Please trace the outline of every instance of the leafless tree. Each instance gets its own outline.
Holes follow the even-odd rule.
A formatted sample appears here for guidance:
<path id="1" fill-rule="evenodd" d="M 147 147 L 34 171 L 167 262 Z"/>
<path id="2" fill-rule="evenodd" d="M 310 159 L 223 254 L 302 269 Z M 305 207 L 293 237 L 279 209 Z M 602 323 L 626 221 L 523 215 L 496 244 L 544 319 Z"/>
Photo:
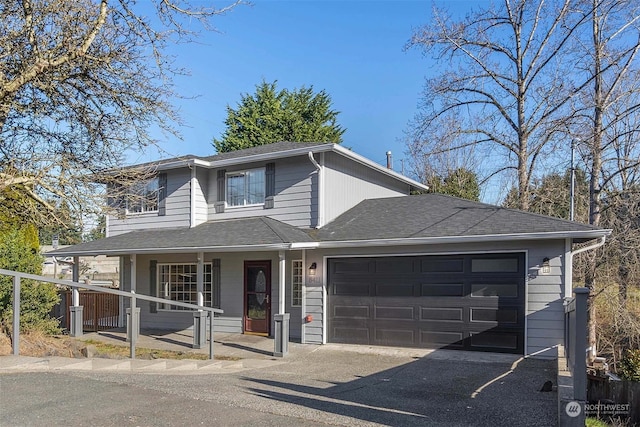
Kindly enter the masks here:
<path id="1" fill-rule="evenodd" d="M 165 53 L 170 44 L 191 41 L 198 31 L 212 28 L 213 18 L 228 11 L 241 1 L 236 1 L 220 8 L 209 7 L 209 1 L 195 7 L 182 0 L 155 0 L 148 2 L 136 2 L 132 0 L 0 0 L 0 206 L 12 205 L 7 200 L 19 201 L 22 216 L 41 225 L 49 222 L 57 204 L 64 199 L 73 207 L 85 205 L 96 195 L 102 196 L 94 181 L 114 180 L 114 176 L 101 177 L 104 170 L 122 166 L 127 150 L 143 150 L 155 142 L 153 136 L 163 132 L 179 137 L 180 118 L 171 103 L 177 95 L 172 85 L 172 76 L 186 72 L 173 64 L 174 59 Z"/>
<path id="2" fill-rule="evenodd" d="M 414 33 L 408 46 L 420 48 L 437 62 L 439 74 L 427 80 L 421 112 L 415 119 L 408 151 L 425 153 L 430 156 L 475 146 L 477 155 L 484 156 L 485 176 L 516 172 L 518 193 L 518 207 L 527 209 L 529 201 L 529 188 L 536 166 L 551 150 L 557 134 L 564 124 L 562 120 L 574 93 L 583 87 L 568 87 L 564 76 L 570 67 L 563 57 L 572 35 L 587 18 L 583 15 L 574 13 L 571 0 L 541 1 L 504 0 L 501 5 L 471 13 L 462 21 L 453 21 L 444 11 L 435 9 L 432 23 Z"/>

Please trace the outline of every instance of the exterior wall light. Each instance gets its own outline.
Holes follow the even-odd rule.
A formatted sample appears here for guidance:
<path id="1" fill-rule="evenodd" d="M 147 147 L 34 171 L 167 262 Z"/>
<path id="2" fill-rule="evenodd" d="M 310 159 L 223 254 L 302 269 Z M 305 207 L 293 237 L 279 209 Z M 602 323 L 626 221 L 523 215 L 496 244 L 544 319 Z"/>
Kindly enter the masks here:
<path id="1" fill-rule="evenodd" d="M 317 266 L 316 262 L 314 262 L 310 265 L 309 270 L 309 276 L 315 276 L 316 274 Z"/>
<path id="2" fill-rule="evenodd" d="M 549 274 L 550 272 L 550 265 L 549 261 L 550 261 L 548 257 L 545 257 L 543 260 L 541 268 L 541 274 Z"/>

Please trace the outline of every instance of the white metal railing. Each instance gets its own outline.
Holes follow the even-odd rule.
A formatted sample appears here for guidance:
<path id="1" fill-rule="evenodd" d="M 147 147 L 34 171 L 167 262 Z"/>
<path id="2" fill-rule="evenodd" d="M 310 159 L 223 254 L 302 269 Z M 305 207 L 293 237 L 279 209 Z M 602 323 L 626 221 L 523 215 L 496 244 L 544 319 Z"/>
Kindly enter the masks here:
<path id="1" fill-rule="evenodd" d="M 21 279 L 28 279 L 42 282 L 46 282 L 69 287 L 76 289 L 85 289 L 100 292 L 119 295 L 130 299 L 131 316 L 127 317 L 127 322 L 132 322 L 128 326 L 131 331 L 130 344 L 130 355 L 131 359 L 135 359 L 135 348 L 137 337 L 137 318 L 133 310 L 137 308 L 136 301 L 137 299 L 187 308 L 202 311 L 206 311 L 209 319 L 209 358 L 213 360 L 214 356 L 213 346 L 214 342 L 213 336 L 214 326 L 213 321 L 215 313 L 223 313 L 224 311 L 220 309 L 165 299 L 147 295 L 137 294 L 133 291 L 129 292 L 65 280 L 51 278 L 8 270 L 0 269 L 0 275 L 13 276 L 13 327 L 12 346 L 14 355 L 19 355 L 20 323 L 20 297 Z"/>

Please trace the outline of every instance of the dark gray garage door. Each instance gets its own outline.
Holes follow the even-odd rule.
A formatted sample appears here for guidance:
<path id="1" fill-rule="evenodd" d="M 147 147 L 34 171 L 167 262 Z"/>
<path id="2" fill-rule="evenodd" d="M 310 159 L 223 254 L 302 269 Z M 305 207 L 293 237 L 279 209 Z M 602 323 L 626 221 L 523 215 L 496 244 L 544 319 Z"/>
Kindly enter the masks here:
<path id="1" fill-rule="evenodd" d="M 370 258 L 330 258 L 328 264 L 329 271 L 328 338 L 330 342 L 358 344 L 457 349 L 517 353 L 522 354 L 524 350 L 524 319 L 525 291 L 524 253 L 510 253 L 506 254 L 443 256 L 421 256 Z"/>

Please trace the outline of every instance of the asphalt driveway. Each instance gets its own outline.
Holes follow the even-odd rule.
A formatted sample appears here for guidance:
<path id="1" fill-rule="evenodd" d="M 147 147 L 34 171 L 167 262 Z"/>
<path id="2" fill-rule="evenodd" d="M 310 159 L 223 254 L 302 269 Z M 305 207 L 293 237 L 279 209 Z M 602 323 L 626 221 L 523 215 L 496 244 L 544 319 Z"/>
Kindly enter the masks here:
<path id="1" fill-rule="evenodd" d="M 31 425 L 136 425 L 311 425 L 473 426 L 478 425 L 507 426 L 548 426 L 557 424 L 557 392 L 540 392 L 543 383 L 548 380 L 555 382 L 555 362 L 527 359 L 495 354 L 439 351 L 420 356 L 410 351 L 361 350 L 343 346 L 326 345 L 274 364 L 235 373 L 197 375 L 101 372 L 94 371 L 55 373 L 9 373 L 0 375 L 0 423 L 4 426 Z"/>

